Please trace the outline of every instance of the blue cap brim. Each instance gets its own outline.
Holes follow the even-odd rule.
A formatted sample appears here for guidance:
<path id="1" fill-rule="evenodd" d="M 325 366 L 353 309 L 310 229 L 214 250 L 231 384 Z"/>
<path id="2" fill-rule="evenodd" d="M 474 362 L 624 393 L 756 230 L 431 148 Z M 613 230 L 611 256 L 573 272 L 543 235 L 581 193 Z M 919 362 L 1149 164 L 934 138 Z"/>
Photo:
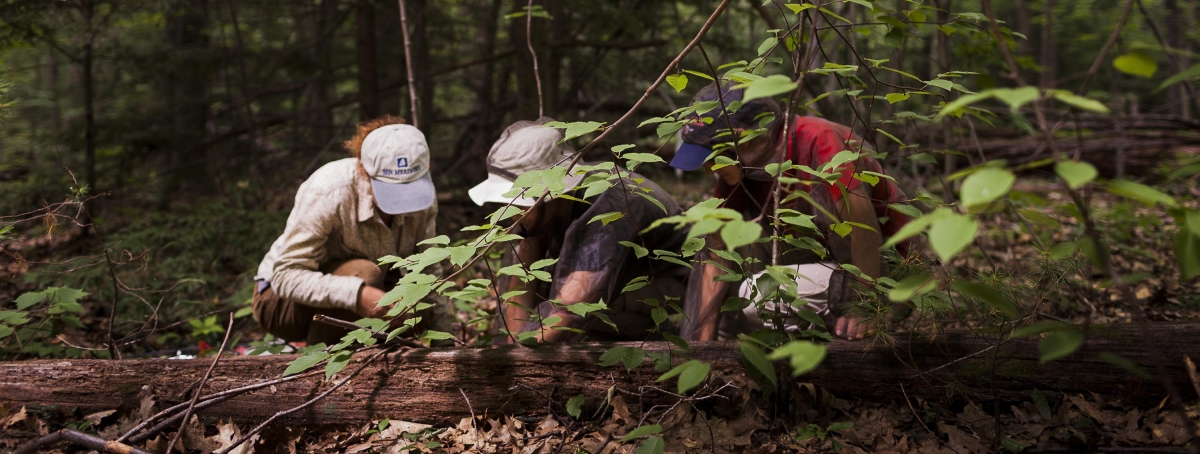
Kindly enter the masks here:
<path id="1" fill-rule="evenodd" d="M 702 166 L 707 158 L 712 154 L 712 149 L 699 145 L 685 142 L 676 152 L 669 165 L 674 168 L 686 171 L 696 170 Z"/>
<path id="2" fill-rule="evenodd" d="M 389 183 L 373 179 L 371 181 L 375 199 L 380 209 L 386 214 L 401 214 L 423 210 L 432 206 L 436 198 L 436 191 L 429 174 L 425 175 L 418 179 L 409 183 Z"/>

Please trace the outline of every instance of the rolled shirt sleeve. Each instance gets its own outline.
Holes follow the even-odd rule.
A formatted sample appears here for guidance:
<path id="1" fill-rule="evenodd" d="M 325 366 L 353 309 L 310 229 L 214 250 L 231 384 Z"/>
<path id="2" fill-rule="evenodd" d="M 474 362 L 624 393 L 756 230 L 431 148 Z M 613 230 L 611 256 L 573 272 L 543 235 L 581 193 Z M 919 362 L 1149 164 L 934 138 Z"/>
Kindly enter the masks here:
<path id="1" fill-rule="evenodd" d="M 280 297 L 315 307 L 354 310 L 357 304 L 358 293 L 364 281 L 358 277 L 329 275 L 319 271 L 319 265 L 327 259 L 326 243 L 338 222 L 337 205 L 328 202 L 319 189 L 306 184 L 301 187 L 297 194 L 295 206 L 305 208 L 295 210 L 290 214 L 284 234 L 278 239 L 282 247 L 270 278 L 271 285 Z"/>

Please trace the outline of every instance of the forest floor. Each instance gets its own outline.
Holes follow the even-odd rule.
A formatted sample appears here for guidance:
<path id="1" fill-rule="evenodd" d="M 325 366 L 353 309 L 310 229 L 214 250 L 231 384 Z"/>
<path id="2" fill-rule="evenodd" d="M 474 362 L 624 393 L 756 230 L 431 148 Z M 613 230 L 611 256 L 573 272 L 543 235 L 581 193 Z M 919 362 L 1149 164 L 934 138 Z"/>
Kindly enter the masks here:
<path id="1" fill-rule="evenodd" d="M 644 421 L 642 411 L 615 395 L 603 411 L 577 419 L 567 415 L 486 415 L 433 426 L 402 421 L 380 420 L 366 426 L 311 430 L 299 426 L 270 430 L 252 446 L 255 452 L 598 452 L 635 452 L 639 441 L 621 442 L 623 435 L 644 424 L 661 423 L 667 452 L 992 452 L 1083 452 L 1102 447 L 1181 447 L 1197 440 L 1165 399 L 1130 401 L 1112 395 L 1064 395 L 1050 390 L 1034 391 L 1023 401 L 977 402 L 960 393 L 931 396 L 901 394 L 883 402 L 835 396 L 801 379 L 776 392 L 766 393 L 754 382 L 741 375 L 718 377 L 741 391 L 712 402 L 680 405 L 656 421 Z M 1114 239 L 1111 253 L 1138 301 L 1129 301 L 1110 286 L 1089 284 L 1098 272 L 1080 258 L 1037 309 L 1041 317 L 1079 323 L 1128 323 L 1142 313 L 1148 322 L 1200 321 L 1200 282 L 1181 282 L 1173 261 L 1173 220 L 1100 191 L 1090 194 L 1101 230 Z M 1014 218 L 997 215 L 976 242 L 977 251 L 954 265 L 980 275 L 1005 276 L 1023 283 L 1045 252 L 1037 247 L 1069 240 L 1079 223 L 1070 211 L 1055 206 L 1065 201 L 1052 199 L 1028 203 L 1044 233 L 1039 239 Z M 0 407 L 0 447 L 11 448 L 33 437 L 66 427 L 92 431 L 110 439 L 161 407 L 150 396 L 141 410 L 64 416 Z M 2 245 L 0 299 L 8 302 L 31 287 L 21 277 L 40 262 L 62 261 L 89 248 L 73 229 L 63 228 L 46 235 L 20 236 Z M 184 439 L 189 449 L 207 451 L 225 446 L 249 428 L 226 422 L 197 419 Z M 443 197 L 440 231 L 452 233 L 484 216 L 483 209 L 449 202 L 460 197 Z M 680 205 L 689 206 L 704 198 L 707 182 L 676 182 L 666 177 L 663 186 L 674 194 L 685 194 Z M 922 331 L 981 326 L 978 320 L 948 317 L 932 328 L 912 319 L 892 329 Z M 98 345 L 104 341 L 98 332 L 67 327 L 58 339 L 76 345 Z M 1192 423 L 1200 423 L 1200 383 L 1180 384 Z M 107 315 L 101 302 L 84 298 L 83 326 L 103 326 Z M 1017 186 L 1024 200 L 1047 192 L 1050 183 L 1023 179 Z M 227 312 L 237 308 L 234 284 L 224 286 L 224 296 L 204 296 Z M 1200 199 L 1200 190 L 1193 185 L 1178 185 L 1168 189 L 1190 206 Z M 494 300 L 484 300 L 459 314 L 462 323 L 494 308 Z M 241 319 L 240 342 L 262 338 L 253 322 Z M 191 338 L 186 322 L 166 330 L 176 342 Z M 470 344 L 480 337 L 479 324 L 468 324 L 459 331 Z M 230 267 L 226 282 L 244 282 L 245 272 Z M 163 449 L 170 432 L 147 443 L 146 447 Z"/>

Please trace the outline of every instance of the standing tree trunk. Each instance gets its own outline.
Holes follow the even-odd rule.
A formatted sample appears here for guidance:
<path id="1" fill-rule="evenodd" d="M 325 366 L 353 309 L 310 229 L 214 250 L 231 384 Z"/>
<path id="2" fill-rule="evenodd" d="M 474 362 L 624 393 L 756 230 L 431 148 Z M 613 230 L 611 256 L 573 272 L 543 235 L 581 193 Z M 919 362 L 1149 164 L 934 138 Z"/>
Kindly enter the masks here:
<path id="1" fill-rule="evenodd" d="M 1041 74 L 1039 85 L 1044 88 L 1049 88 L 1055 83 L 1057 59 L 1053 23 L 1053 16 L 1054 0 L 1044 0 L 1044 12 L 1043 10 L 1044 21 L 1041 36 L 1041 59 L 1040 63 L 1043 70 Z"/>
<path id="2" fill-rule="evenodd" d="M 429 77 L 430 61 L 430 43 L 428 29 L 428 25 L 430 18 L 428 0 L 405 0 L 409 7 L 409 17 L 411 22 L 412 60 L 414 76 L 417 86 L 408 88 L 417 92 L 417 105 L 414 109 L 421 120 L 421 129 L 426 136 L 433 135 L 435 110 L 434 96 L 436 81 Z"/>
<path id="3" fill-rule="evenodd" d="M 1166 42 L 1172 49 L 1183 50 L 1186 45 L 1183 33 L 1183 20 L 1184 16 L 1178 5 L 1177 0 L 1165 0 L 1164 4 L 1167 11 L 1166 36 Z M 1172 104 L 1171 110 L 1172 114 L 1186 118 L 1190 117 L 1190 103 L 1182 101 L 1189 98 L 1188 88 L 1186 84 L 1178 83 L 1169 87 L 1170 99 L 1179 101 Z M 1169 59 L 1176 60 L 1176 70 L 1182 71 L 1188 68 L 1187 54 L 1179 53 L 1173 56 L 1168 55 Z"/>
<path id="4" fill-rule="evenodd" d="M 358 72 L 358 85 L 360 112 L 360 117 L 364 120 L 374 118 L 380 115 L 381 111 L 379 98 L 376 59 L 376 39 L 374 13 L 371 2 L 367 0 L 356 0 L 356 48 Z"/>
<path id="5" fill-rule="evenodd" d="M 83 90 L 85 125 L 85 181 L 89 192 L 95 193 L 97 183 L 95 158 L 96 150 L 96 131 L 94 105 L 94 91 L 95 87 L 93 54 L 95 33 L 94 25 L 95 6 L 92 0 L 83 0 L 81 4 L 86 36 L 81 59 L 81 70 Z M 94 203 L 89 203 L 85 208 L 85 225 L 90 224 L 91 219 L 99 212 Z"/>

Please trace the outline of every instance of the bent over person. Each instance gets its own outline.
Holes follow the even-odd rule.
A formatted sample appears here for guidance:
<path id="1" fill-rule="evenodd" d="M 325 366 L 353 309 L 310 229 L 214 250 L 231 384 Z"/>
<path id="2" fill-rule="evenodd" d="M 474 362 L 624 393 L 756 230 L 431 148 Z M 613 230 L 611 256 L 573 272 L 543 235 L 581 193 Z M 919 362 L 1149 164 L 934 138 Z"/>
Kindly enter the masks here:
<path id="1" fill-rule="evenodd" d="M 437 210 L 435 189 L 429 174 L 429 149 L 423 134 L 399 118 L 386 116 L 358 126 L 356 135 L 345 144 L 352 157 L 331 162 L 318 169 L 300 186 L 283 234 L 275 241 L 258 268 L 252 313 L 267 332 L 289 341 L 332 342 L 344 335 L 346 330 L 312 321 L 319 314 L 350 321 L 366 318 L 383 318 L 388 310 L 375 304 L 385 295 L 387 272 L 377 265 L 378 259 L 387 255 L 406 256 L 417 252 L 417 243 L 434 236 Z M 435 304 L 433 324 L 443 326 L 448 320 L 448 308 Z"/>
<path id="2" fill-rule="evenodd" d="M 846 304 L 857 295 L 851 285 L 853 279 L 839 264 L 851 264 L 873 279 L 884 273 L 883 257 L 880 251 L 883 241 L 907 223 L 909 218 L 887 205 L 906 201 L 907 197 L 884 172 L 857 135 L 849 127 L 816 117 L 800 116 L 781 118 L 779 105 L 768 97 L 742 102 L 743 90 L 713 83 L 694 96 L 694 102 L 723 100 L 724 105 L 739 106 L 725 117 L 719 108 L 683 126 L 683 144 L 669 165 L 682 170 L 704 168 L 718 177 L 715 196 L 725 199 L 723 206 L 741 212 L 745 220 L 760 218 L 768 232 L 774 209 L 772 197 L 779 182 L 781 207 L 812 217 L 823 237 L 814 237 L 800 229 L 786 228 L 780 233 L 794 238 L 811 237 L 827 250 L 824 258 L 814 251 L 780 244 L 781 248 L 791 249 L 780 255 L 778 264 L 792 267 L 798 296 L 828 321 L 835 335 L 850 338 L 861 337 L 865 329 L 860 321 L 846 312 Z M 795 331 L 808 324 L 790 304 L 767 302 L 761 307 L 751 304 L 742 311 L 720 312 L 728 297 L 750 298 L 761 293 L 755 286 L 762 273 L 746 269 L 749 278 L 738 285 L 717 278 L 724 272 L 711 262 L 695 267 L 685 304 L 688 316 L 681 334 L 687 340 L 714 340 L 767 327 Z M 819 172 L 845 149 L 862 155 L 825 171 L 833 182 L 796 169 L 787 170 L 783 175 L 798 183 L 782 183 L 763 169 L 769 164 L 787 162 Z M 769 244 L 756 243 L 746 246 L 741 256 L 758 258 L 757 269 L 772 262 Z M 845 238 L 831 231 L 833 222 L 850 222 L 856 224 Z M 734 139 L 759 128 L 765 122 L 766 133 L 731 146 Z M 713 156 L 725 155 L 738 165 L 714 166 Z M 719 237 L 710 234 L 706 242 L 710 249 L 725 248 Z M 817 207 L 802 197 L 787 197 L 797 191 L 804 191 Z M 730 263 L 718 257 L 708 257 L 711 261 L 728 268 Z M 897 250 L 906 255 L 908 244 L 900 244 Z"/>
<path id="3" fill-rule="evenodd" d="M 568 341 L 581 332 L 595 339 L 644 339 L 656 325 L 646 300 L 653 297 L 665 309 L 665 295 L 679 296 L 684 291 L 679 280 L 687 274 L 679 266 L 638 255 L 622 242 L 634 243 L 649 251 L 678 253 L 686 238 L 685 232 L 665 225 L 643 232 L 658 219 L 679 214 L 681 210 L 672 197 L 650 180 L 622 169 L 596 170 L 564 177 L 568 198 L 549 199 L 534 205 L 540 194 L 511 194 L 514 180 L 524 173 L 550 169 L 571 159 L 576 151 L 561 143 L 563 132 L 542 125 L 551 120 L 544 117 L 535 122 L 521 121 L 507 128 L 487 156 L 488 179 L 468 191 L 475 204 L 509 204 L 528 209 L 514 229 L 522 238 L 512 259 L 527 268 L 546 258 L 558 259 L 549 269 L 551 283 L 534 281 L 528 286 L 516 277 L 500 282 L 502 288 L 526 291 L 501 304 L 500 329 L 512 334 L 496 340 L 506 342 L 535 340 L 541 342 Z M 610 308 L 601 315 L 581 316 L 567 308 L 573 304 L 602 302 Z M 608 180 L 611 187 L 601 193 L 589 195 L 579 184 L 602 184 Z M 624 294 L 627 284 L 643 275 L 649 278 L 648 285 Z M 596 221 L 597 216 L 617 212 L 624 214 L 615 220 Z M 541 319 L 531 317 L 526 308 L 537 310 Z M 616 178 L 612 171 L 621 171 L 627 176 Z M 601 317 L 607 317 L 615 329 Z"/>

